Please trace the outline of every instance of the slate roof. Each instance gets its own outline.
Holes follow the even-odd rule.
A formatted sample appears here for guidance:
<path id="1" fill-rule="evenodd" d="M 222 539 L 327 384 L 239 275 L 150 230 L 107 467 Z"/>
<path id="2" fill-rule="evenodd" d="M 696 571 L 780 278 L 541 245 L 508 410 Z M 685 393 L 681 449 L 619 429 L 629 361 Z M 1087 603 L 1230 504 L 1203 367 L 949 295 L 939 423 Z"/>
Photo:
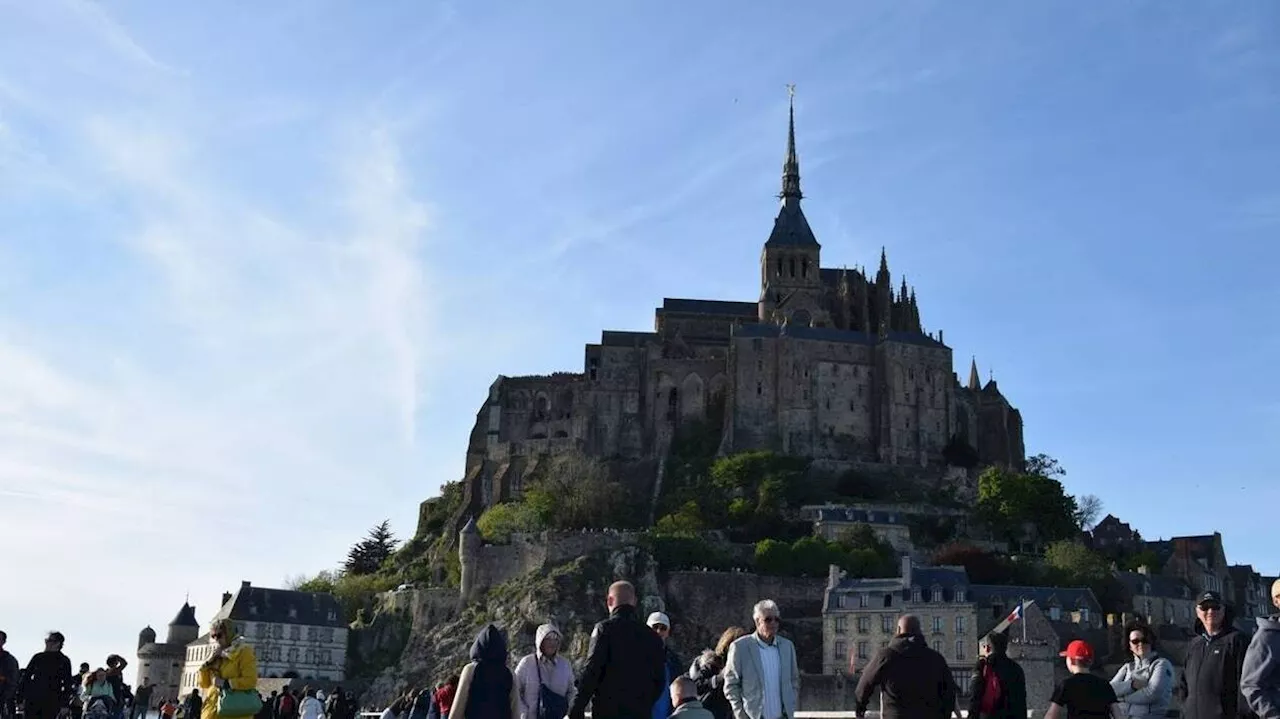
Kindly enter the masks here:
<path id="1" fill-rule="evenodd" d="M 758 318 L 758 303 L 751 302 L 693 299 L 673 298 L 664 298 L 661 311 L 700 314 L 728 315 Z"/>
<path id="2" fill-rule="evenodd" d="M 219 611 L 216 618 L 229 618 L 236 621 L 251 621 L 331 627 L 345 627 L 342 610 L 335 596 L 325 593 L 312 593 L 250 586 L 250 582 L 242 582 L 241 586 L 232 598 Z"/>
<path id="3" fill-rule="evenodd" d="M 612 331 L 604 330 L 602 334 L 601 345 L 616 347 L 642 347 L 650 342 L 657 341 L 658 335 L 652 332 Z"/>
<path id="4" fill-rule="evenodd" d="M 865 332 L 832 328 L 792 325 L 784 327 L 770 324 L 744 324 L 733 329 L 734 336 L 749 337 L 776 338 L 783 335 L 800 339 L 866 345 L 876 345 L 883 341 L 894 342 L 941 348 L 946 346 L 924 334 L 908 332 L 890 332 L 884 340 L 875 335 Z"/>
<path id="5" fill-rule="evenodd" d="M 195 609 L 185 601 L 184 604 L 169 626 L 177 626 L 200 627 L 199 622 L 196 620 Z"/>
<path id="6" fill-rule="evenodd" d="M 1191 599 L 1196 594 L 1182 579 L 1160 575 L 1144 575 L 1137 572 L 1119 571 L 1114 573 L 1117 579 L 1131 595 L 1143 595 L 1173 599 Z M 1151 590 L 1149 594 L 1143 591 L 1144 583 L 1149 584 Z"/>
<path id="7" fill-rule="evenodd" d="M 1092 612 L 1100 614 L 1102 610 L 1092 591 L 1088 588 L 1068 588 L 990 585 L 971 585 L 970 590 L 973 601 L 980 605 L 991 605 L 994 599 L 999 599 L 1002 604 L 1010 607 L 1020 600 L 1034 600 L 1038 606 L 1047 612 L 1048 608 L 1056 605 L 1066 610 L 1073 610 L 1080 607 L 1086 607 Z"/>
<path id="8" fill-rule="evenodd" d="M 819 245 L 798 202 L 794 203 L 783 203 L 775 220 L 774 228 L 765 244 L 766 247 L 785 246 L 815 246 Z"/>

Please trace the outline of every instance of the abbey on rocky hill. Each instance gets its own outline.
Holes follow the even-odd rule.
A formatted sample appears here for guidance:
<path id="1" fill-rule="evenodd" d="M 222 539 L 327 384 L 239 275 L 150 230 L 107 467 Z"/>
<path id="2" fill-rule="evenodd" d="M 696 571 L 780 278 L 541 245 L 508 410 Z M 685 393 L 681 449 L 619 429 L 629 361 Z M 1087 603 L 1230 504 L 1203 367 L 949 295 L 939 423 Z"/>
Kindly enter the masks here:
<path id="1" fill-rule="evenodd" d="M 473 512 L 518 495 L 523 482 L 545 458 L 570 451 L 607 459 L 661 459 L 681 423 L 709 419 L 722 423 L 721 452 L 764 449 L 811 458 L 851 462 L 942 467 L 959 454 L 974 464 L 1020 466 L 1024 459 L 1021 418 L 992 380 L 981 386 L 975 366 L 971 366 L 967 384 L 960 384 L 942 335 L 923 332 L 915 291 L 903 281 L 895 290 L 883 249 L 874 278 L 862 271 L 821 267 L 821 247 L 802 210 L 793 104 L 790 117 L 779 210 L 761 255 L 760 295 L 754 302 L 664 298 L 651 332 L 604 331 L 599 343 L 586 345 L 583 371 L 545 376 L 497 377 L 470 436 L 464 486 Z"/>

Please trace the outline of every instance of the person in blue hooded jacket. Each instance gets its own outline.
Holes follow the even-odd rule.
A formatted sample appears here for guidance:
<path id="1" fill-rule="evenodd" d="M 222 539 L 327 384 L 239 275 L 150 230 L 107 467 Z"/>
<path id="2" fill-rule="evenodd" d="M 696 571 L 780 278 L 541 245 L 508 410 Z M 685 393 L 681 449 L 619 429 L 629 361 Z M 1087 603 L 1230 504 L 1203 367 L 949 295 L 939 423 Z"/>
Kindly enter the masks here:
<path id="1" fill-rule="evenodd" d="M 450 719 L 519 719 L 518 696 L 513 675 L 508 666 L 508 647 L 506 637 L 495 625 L 490 624 L 480 631 L 470 650 L 471 662 L 464 667 L 460 675 L 455 698 L 449 714 Z"/>
<path id="2" fill-rule="evenodd" d="M 1240 689 L 1250 709 L 1261 719 L 1280 719 L 1280 614 L 1274 614 L 1269 617 L 1256 618 L 1257 630 L 1246 653 L 1241 673 Z M 1274 606 L 1280 611 L 1280 580 L 1276 580 L 1271 589 Z"/>

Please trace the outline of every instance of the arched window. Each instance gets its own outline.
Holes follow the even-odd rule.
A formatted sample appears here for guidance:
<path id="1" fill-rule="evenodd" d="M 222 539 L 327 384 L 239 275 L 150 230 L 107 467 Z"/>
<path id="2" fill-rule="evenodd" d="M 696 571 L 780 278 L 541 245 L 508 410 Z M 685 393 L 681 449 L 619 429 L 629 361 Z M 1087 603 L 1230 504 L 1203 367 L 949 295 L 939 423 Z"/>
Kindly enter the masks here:
<path id="1" fill-rule="evenodd" d="M 803 257 L 801 265 L 801 271 L 802 277 L 807 278 L 810 266 L 809 258 Z"/>
<path id="2" fill-rule="evenodd" d="M 796 265 L 795 258 L 793 257 L 789 259 L 789 273 L 790 277 L 795 277 L 796 273 Z"/>
<path id="3" fill-rule="evenodd" d="M 776 275 L 780 277 L 783 275 L 784 267 L 783 262 L 783 258 L 779 257 L 776 264 Z"/>
<path id="4" fill-rule="evenodd" d="M 673 387 L 668 391 L 668 404 L 667 417 L 668 421 L 674 421 L 678 418 L 679 412 L 679 392 L 677 388 Z"/>

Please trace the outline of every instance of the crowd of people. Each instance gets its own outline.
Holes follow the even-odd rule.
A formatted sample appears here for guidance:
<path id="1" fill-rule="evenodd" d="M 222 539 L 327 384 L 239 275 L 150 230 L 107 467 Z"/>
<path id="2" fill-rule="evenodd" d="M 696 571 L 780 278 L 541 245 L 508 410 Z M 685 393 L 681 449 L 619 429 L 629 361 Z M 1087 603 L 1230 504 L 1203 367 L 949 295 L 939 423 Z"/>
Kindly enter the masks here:
<path id="1" fill-rule="evenodd" d="M 657 611 L 640 621 L 634 587 L 626 581 L 611 584 L 605 601 L 610 615 L 594 627 L 581 676 L 560 652 L 563 636 L 553 623 L 537 627 L 534 648 L 510 669 L 507 636 L 495 625 L 484 626 L 471 646 L 470 662 L 441 686 L 424 688 L 396 699 L 382 713 L 382 719 L 584 719 L 589 706 L 594 719 L 794 719 L 799 708 L 800 680 L 794 643 L 779 634 L 781 608 L 769 599 L 753 607 L 754 632 L 737 626 L 726 629 L 715 647 L 704 650 L 686 667 L 668 645 L 672 626 L 668 615 Z M 1109 681 L 1094 673 L 1094 650 L 1086 641 L 1075 640 L 1061 653 L 1067 672 L 1045 707 L 1045 719 L 1147 719 L 1168 716 L 1176 692 L 1184 719 L 1280 719 L 1280 614 L 1260 619 L 1252 641 L 1234 628 L 1230 610 L 1217 592 L 1205 592 L 1197 601 L 1198 635 L 1189 643 L 1185 668 L 1178 677 L 1172 662 L 1156 649 L 1154 631 L 1137 622 L 1125 627 L 1130 657 Z M 966 691 L 962 693 L 944 656 L 928 646 L 918 617 L 906 614 L 898 619 L 896 637 L 862 668 L 854 695 L 854 713 L 862 718 L 878 694 L 882 719 L 959 719 L 963 707 L 973 719 L 1026 719 L 1029 708 L 1024 670 L 1008 654 L 1005 633 L 985 635 Z M 123 719 L 146 715 L 151 703 L 146 686 L 134 697 L 122 676 L 127 661 L 114 654 L 96 671 L 85 664 L 73 675 L 60 632 L 49 633 L 45 648 L 22 669 L 4 646 L 8 637 L 0 630 L 0 719 Z M 337 688 L 259 693 L 255 653 L 228 619 L 212 623 L 209 636 L 216 649 L 198 670 L 198 689 L 183 700 L 165 699 L 157 705 L 163 719 L 355 719 L 360 715 L 354 696 Z M 1280 583 L 1272 586 L 1273 602 L 1280 610 Z"/>

